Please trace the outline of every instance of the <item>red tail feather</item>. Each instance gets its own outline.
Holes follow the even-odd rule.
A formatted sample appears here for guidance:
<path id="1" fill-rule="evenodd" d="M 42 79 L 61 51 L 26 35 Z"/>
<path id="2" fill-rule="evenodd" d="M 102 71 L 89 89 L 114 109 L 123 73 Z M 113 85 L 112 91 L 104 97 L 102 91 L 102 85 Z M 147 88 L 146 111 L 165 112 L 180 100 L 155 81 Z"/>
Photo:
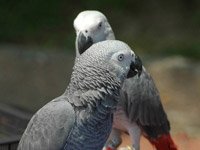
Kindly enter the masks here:
<path id="1" fill-rule="evenodd" d="M 157 150 L 178 150 L 176 145 L 174 143 L 170 135 L 171 134 L 164 134 L 166 135 L 162 135 L 162 136 L 155 139 L 149 139 L 150 142 L 155 146 Z"/>

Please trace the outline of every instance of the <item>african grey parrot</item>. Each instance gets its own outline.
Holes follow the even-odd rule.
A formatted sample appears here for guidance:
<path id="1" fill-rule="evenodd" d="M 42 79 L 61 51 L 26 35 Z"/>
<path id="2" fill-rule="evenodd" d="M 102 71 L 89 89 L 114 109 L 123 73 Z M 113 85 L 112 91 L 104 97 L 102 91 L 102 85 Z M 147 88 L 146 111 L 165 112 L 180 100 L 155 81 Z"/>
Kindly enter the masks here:
<path id="1" fill-rule="evenodd" d="M 93 45 L 78 58 L 76 59 L 70 82 L 64 94 L 48 103 L 35 113 L 24 132 L 19 144 L 18 150 L 58 150 L 62 149 L 67 150 L 101 150 L 103 147 L 110 133 L 112 127 L 113 113 L 119 99 L 120 90 L 123 82 L 127 77 L 131 77 L 141 72 L 141 61 L 139 59 L 129 47 L 129 46 L 122 42 L 113 40 L 114 41 L 104 41 Z"/>
<path id="2" fill-rule="evenodd" d="M 117 147 L 121 142 L 121 136 L 120 138 L 121 131 L 128 132 L 130 136 L 132 144 L 132 148 L 139 150 L 140 137 L 142 133 L 158 150 L 176 150 L 176 147 L 170 135 L 170 124 L 168 120 L 165 112 L 161 103 L 159 93 L 153 80 L 150 75 L 143 66 L 143 70 L 139 79 L 137 76 L 126 80 L 122 88 L 123 94 L 120 99 L 120 102 L 114 115 L 114 123 L 112 133 L 110 139 L 107 143 L 107 149 L 113 149 Z M 114 40 L 115 38 L 113 31 L 104 14 L 98 11 L 83 11 L 75 18 L 74 23 L 74 27 L 77 35 L 76 40 L 76 54 L 77 58 L 80 55 L 89 47 L 94 43 L 106 40 Z"/>

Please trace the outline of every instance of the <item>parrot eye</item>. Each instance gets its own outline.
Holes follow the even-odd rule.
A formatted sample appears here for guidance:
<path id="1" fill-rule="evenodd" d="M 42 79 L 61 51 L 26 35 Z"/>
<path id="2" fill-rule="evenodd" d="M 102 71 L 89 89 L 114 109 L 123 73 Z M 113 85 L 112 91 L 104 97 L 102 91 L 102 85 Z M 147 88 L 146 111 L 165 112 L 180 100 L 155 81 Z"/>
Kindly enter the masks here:
<path id="1" fill-rule="evenodd" d="M 118 60 L 121 61 L 124 59 L 124 55 L 123 54 L 119 54 L 118 56 Z"/>

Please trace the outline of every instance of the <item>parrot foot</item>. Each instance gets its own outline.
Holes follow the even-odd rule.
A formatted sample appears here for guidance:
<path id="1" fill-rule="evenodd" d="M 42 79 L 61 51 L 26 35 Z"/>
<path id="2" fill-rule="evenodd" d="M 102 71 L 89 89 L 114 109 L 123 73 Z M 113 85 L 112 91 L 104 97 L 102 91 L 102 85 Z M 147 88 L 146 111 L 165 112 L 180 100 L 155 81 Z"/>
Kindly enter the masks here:
<path id="1" fill-rule="evenodd" d="M 119 150 L 136 150 L 134 147 L 127 145 L 128 146 L 119 148 Z"/>
<path id="2" fill-rule="evenodd" d="M 108 146 L 106 146 L 102 149 L 105 150 L 117 150 L 115 148 Z"/>
<path id="3" fill-rule="evenodd" d="M 106 145 L 107 146 L 104 146 L 103 150 L 117 150 L 117 148 L 121 143 L 121 138 L 117 139 L 119 138 L 113 138 L 113 139 L 108 141 Z"/>

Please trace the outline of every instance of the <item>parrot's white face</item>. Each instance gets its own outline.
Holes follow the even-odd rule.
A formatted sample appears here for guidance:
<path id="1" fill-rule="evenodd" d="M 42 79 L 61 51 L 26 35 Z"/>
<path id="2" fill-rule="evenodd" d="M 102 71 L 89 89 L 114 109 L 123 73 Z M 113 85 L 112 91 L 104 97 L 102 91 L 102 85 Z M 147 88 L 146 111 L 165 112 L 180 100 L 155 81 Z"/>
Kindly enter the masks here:
<path id="1" fill-rule="evenodd" d="M 97 11 L 84 11 L 80 13 L 77 16 L 74 21 L 74 26 L 76 33 L 76 47 L 81 55 L 81 53 L 82 53 L 93 44 L 101 41 L 108 40 L 113 40 L 115 39 L 114 34 L 111 27 L 108 22 L 105 16 L 101 13 Z"/>
<path id="2" fill-rule="evenodd" d="M 113 73 L 117 75 L 117 77 L 122 79 L 126 78 L 128 73 L 131 68 L 130 67 L 133 62 L 135 65 L 135 55 L 131 50 L 123 49 L 124 50 L 119 50 L 119 52 L 116 52 L 112 55 L 110 60 L 109 61 L 110 64 L 113 68 L 111 70 Z"/>
<path id="3" fill-rule="evenodd" d="M 142 63 L 139 58 L 135 54 L 128 45 L 123 42 L 115 40 L 107 40 L 105 41 L 99 42 L 95 44 L 94 44 L 83 53 L 78 59 L 84 59 L 88 63 L 87 66 L 96 66 L 100 68 L 106 68 L 109 72 L 115 76 L 116 76 L 121 80 L 123 80 L 128 77 L 132 77 L 138 73 L 140 74 L 142 69 L 141 70 Z"/>

